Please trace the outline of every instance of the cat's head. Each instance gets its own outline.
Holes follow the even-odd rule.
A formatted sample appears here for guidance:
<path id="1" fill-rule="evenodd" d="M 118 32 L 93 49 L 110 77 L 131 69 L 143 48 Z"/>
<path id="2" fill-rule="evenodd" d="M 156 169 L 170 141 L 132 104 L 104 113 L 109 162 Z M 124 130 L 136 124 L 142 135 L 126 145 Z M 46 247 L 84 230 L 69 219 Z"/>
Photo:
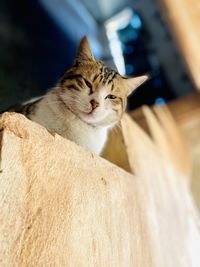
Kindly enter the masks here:
<path id="1" fill-rule="evenodd" d="M 132 78 L 124 77 L 114 70 L 105 66 L 102 62 L 95 59 L 90 48 L 87 38 L 85 36 L 80 43 L 74 65 L 70 70 L 65 73 L 59 83 L 59 94 L 60 98 L 70 110 L 82 120 L 85 122 L 94 126 L 111 126 L 120 120 L 125 110 L 127 101 L 127 96 L 131 94 L 135 89 L 148 79 L 147 75 Z"/>

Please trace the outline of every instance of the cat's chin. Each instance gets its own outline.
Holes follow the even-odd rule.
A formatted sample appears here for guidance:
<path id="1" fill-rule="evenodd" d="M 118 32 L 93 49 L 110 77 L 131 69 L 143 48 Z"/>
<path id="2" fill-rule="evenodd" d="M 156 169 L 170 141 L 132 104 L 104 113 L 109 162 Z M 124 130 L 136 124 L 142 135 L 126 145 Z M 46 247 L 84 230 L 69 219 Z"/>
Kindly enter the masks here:
<path id="1" fill-rule="evenodd" d="M 82 114 L 79 116 L 81 119 L 83 121 L 88 124 L 93 125 L 91 126 L 96 126 L 101 124 L 101 120 L 91 112 L 90 113 L 86 113 Z"/>
<path id="2" fill-rule="evenodd" d="M 99 116 L 94 114 L 91 112 L 89 113 L 81 114 L 80 119 L 81 117 L 81 120 L 90 125 L 94 127 L 113 127 L 117 122 L 118 124 L 118 120 L 117 119 L 112 121 L 105 118 L 99 118 Z"/>

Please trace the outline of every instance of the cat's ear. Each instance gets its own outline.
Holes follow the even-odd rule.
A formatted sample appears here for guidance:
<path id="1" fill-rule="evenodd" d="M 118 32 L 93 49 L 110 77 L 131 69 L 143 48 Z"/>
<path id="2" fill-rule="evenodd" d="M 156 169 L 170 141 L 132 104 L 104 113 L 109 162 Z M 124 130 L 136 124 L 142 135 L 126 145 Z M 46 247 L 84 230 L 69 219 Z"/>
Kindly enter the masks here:
<path id="1" fill-rule="evenodd" d="M 151 78 L 150 77 L 147 73 L 146 75 L 135 77 L 126 78 L 127 80 L 128 86 L 128 90 L 127 95 L 129 95 L 135 90 L 142 84 Z"/>
<path id="2" fill-rule="evenodd" d="M 75 63 L 79 63 L 89 60 L 94 60 L 94 57 L 92 51 L 90 47 L 89 42 L 86 36 L 84 36 L 79 45 L 77 53 L 75 60 Z"/>

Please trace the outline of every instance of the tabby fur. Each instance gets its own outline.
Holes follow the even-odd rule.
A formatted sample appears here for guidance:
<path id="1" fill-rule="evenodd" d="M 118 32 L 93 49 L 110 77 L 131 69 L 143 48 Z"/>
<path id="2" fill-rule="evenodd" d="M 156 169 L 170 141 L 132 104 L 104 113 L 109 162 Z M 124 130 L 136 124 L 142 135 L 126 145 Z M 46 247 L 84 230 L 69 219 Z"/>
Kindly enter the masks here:
<path id="1" fill-rule="evenodd" d="M 95 59 L 90 48 L 87 38 L 85 36 L 80 43 L 75 61 L 72 67 L 61 77 L 56 86 L 43 96 L 32 100 L 25 103 L 12 111 L 20 112 L 30 119 L 46 127 L 52 133 L 57 133 L 66 138 L 72 141 L 96 154 L 100 155 L 106 142 L 109 129 L 118 123 L 126 109 L 127 97 L 130 94 L 140 85 L 149 78 L 147 75 L 136 77 L 122 77 L 117 71 L 106 66 L 100 61 Z"/>

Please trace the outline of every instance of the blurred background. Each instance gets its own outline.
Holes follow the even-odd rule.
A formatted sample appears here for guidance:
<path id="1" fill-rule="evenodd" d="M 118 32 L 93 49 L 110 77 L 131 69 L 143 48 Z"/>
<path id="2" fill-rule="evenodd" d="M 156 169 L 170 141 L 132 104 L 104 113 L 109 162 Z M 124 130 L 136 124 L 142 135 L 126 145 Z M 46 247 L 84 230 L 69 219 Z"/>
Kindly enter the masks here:
<path id="1" fill-rule="evenodd" d="M 47 0 L 0 0 L 0 111 L 29 98 L 43 94 L 56 83 L 58 79 L 72 64 L 79 41 L 84 35 L 88 37 L 96 57 L 103 60 L 107 64 L 116 67 L 121 74 L 133 76 L 150 73 L 152 79 L 144 85 L 134 94 L 129 98 L 129 110 L 135 109 L 144 104 L 150 105 L 161 104 L 185 95 L 194 90 L 194 86 L 188 76 L 187 70 L 173 37 L 169 26 L 165 18 L 165 13 L 159 1 L 152 0 Z"/>
<path id="2" fill-rule="evenodd" d="M 129 99 L 128 106 L 129 110 L 134 110 L 130 113 L 138 125 L 142 127 L 159 149 L 170 160 L 181 167 L 185 177 L 191 176 L 191 188 L 200 211 L 200 94 L 196 92 L 200 89 L 200 0 L 48 0 L 0 0 L 0 112 L 16 104 L 35 96 L 39 96 L 55 85 L 57 81 L 72 64 L 78 44 L 84 35 L 88 36 L 95 57 L 104 61 L 107 65 L 115 66 L 122 75 L 134 76 L 149 73 L 152 78 L 138 89 Z M 167 111 L 165 115 L 165 106 L 161 107 L 162 103 L 167 103 L 168 108 L 173 116 L 174 122 Z M 145 104 L 152 106 L 147 113 L 144 108 L 138 108 Z M 184 137 L 184 147 L 181 141 L 179 130 Z M 154 125 L 150 119 L 154 115 Z M 189 150 L 184 150 L 186 143 Z"/>

